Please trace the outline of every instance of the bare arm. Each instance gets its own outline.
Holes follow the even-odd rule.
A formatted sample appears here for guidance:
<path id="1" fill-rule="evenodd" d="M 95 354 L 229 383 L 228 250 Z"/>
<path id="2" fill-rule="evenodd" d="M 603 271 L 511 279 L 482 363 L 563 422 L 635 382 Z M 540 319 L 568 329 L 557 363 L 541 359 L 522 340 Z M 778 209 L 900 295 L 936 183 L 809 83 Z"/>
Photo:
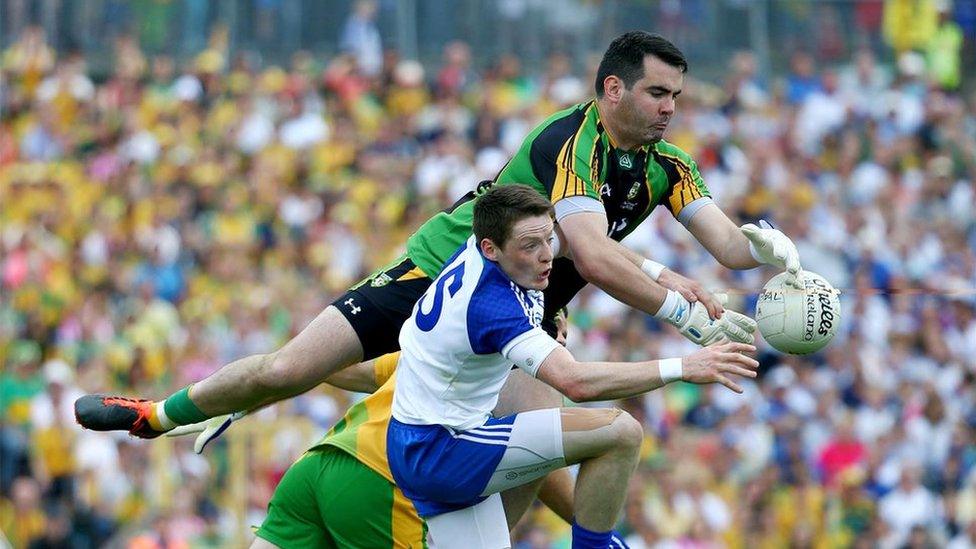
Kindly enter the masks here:
<path id="1" fill-rule="evenodd" d="M 730 269 L 749 269 L 761 265 L 752 255 L 749 246 L 749 241 L 741 231 L 739 227 L 735 225 L 716 204 L 707 204 L 694 214 L 688 222 L 688 229 L 719 263 Z"/>
<path id="2" fill-rule="evenodd" d="M 694 383 L 719 383 L 738 393 L 742 392 L 741 387 L 728 378 L 727 373 L 752 378 L 756 377 L 757 361 L 742 354 L 756 351 L 752 345 L 727 342 L 703 348 L 682 359 L 677 373 L 669 372 L 674 365 L 666 360 L 658 360 L 639 362 L 578 362 L 565 348 L 556 347 L 541 364 L 537 373 L 539 379 L 552 386 L 576 402 L 630 398 L 656 389 L 677 378 Z M 668 372 L 669 379 L 662 379 L 662 364 Z"/>
<path id="3" fill-rule="evenodd" d="M 367 393 L 374 393 L 379 387 L 374 372 L 374 366 L 375 360 L 360 363 L 341 370 L 327 378 L 325 382 L 335 387 L 349 391 Z"/>
<path id="4" fill-rule="evenodd" d="M 678 292 L 687 300 L 692 303 L 700 301 L 707 308 L 710 318 L 720 318 L 724 308 L 721 302 L 710 292 L 704 289 L 701 284 L 678 273 L 664 265 L 656 280 L 652 277 L 656 282 L 665 288 Z M 638 253 L 628 248 L 622 244 L 612 239 L 607 239 L 626 257 L 646 274 L 644 263 L 649 260 Z"/>
<path id="5" fill-rule="evenodd" d="M 598 213 L 584 212 L 568 216 L 562 219 L 559 224 L 562 231 L 563 246 L 571 256 L 576 268 L 584 279 L 602 289 L 616 299 L 630 306 L 653 315 L 659 311 L 667 295 L 667 290 L 652 280 L 640 270 L 639 263 L 635 260 L 638 254 L 630 251 L 607 236 L 608 227 L 606 217 Z"/>

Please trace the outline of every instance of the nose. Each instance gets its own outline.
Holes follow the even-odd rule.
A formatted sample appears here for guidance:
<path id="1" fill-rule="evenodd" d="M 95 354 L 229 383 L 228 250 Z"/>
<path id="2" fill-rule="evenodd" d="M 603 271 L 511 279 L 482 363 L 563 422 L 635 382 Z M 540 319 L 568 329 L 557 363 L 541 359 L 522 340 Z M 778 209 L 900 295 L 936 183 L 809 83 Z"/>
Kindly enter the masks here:
<path id="1" fill-rule="evenodd" d="M 552 263 L 554 254 L 551 242 L 545 242 L 544 246 L 543 246 L 538 260 L 542 263 Z"/>
<path id="2" fill-rule="evenodd" d="M 662 114 L 669 115 L 674 113 L 676 104 L 676 101 L 674 97 L 669 95 L 661 102 L 660 113 Z"/>

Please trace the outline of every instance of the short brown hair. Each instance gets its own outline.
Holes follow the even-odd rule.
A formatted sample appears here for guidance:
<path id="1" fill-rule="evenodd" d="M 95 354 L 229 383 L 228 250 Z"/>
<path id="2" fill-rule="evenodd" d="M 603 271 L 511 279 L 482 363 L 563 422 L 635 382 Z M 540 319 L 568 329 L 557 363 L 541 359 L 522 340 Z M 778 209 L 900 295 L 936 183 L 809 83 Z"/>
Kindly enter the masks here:
<path id="1" fill-rule="evenodd" d="M 548 214 L 551 218 L 555 215 L 551 202 L 530 186 L 522 184 L 495 185 L 476 200 L 473 215 L 473 231 L 479 243 L 485 238 L 490 239 L 496 246 L 503 247 L 511 235 L 512 228 L 517 222 L 529 217 Z"/>

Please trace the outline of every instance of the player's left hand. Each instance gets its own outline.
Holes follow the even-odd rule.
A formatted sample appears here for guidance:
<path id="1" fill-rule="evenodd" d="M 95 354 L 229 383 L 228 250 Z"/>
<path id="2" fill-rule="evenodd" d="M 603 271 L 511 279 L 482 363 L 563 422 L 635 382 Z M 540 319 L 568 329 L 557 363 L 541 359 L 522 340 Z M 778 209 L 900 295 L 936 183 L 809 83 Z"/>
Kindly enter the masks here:
<path id="1" fill-rule="evenodd" d="M 675 272 L 668 268 L 664 268 L 657 281 L 661 286 L 675 291 L 691 303 L 700 302 L 706 309 L 710 318 L 715 319 L 721 318 L 724 311 L 723 303 L 714 295 L 703 288 L 698 282 L 683 276 Z"/>
<path id="2" fill-rule="evenodd" d="M 236 412 L 236 413 L 219 416 L 194 424 L 179 426 L 165 433 L 167 437 L 181 436 L 190 434 L 199 433 L 194 442 L 194 452 L 200 455 L 208 443 L 220 436 L 233 422 L 245 416 L 247 412 Z"/>
<path id="3" fill-rule="evenodd" d="M 753 257 L 758 261 L 785 270 L 790 276 L 788 283 L 796 287 L 801 287 L 801 282 L 797 279 L 801 268 L 798 251 L 795 245 L 787 236 L 764 220 L 759 220 L 759 226 L 749 223 L 739 228 L 748 239 Z"/>

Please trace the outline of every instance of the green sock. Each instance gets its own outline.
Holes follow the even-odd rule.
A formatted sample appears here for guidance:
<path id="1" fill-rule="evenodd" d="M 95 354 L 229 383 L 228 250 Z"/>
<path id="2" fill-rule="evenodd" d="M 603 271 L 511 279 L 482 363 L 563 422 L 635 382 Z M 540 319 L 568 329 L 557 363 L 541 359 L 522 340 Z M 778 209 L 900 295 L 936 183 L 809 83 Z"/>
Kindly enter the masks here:
<path id="1" fill-rule="evenodd" d="M 192 401 L 189 396 L 190 385 L 173 394 L 166 399 L 163 407 L 166 415 L 169 420 L 179 425 L 186 425 L 201 422 L 211 417 L 200 410 Z"/>

